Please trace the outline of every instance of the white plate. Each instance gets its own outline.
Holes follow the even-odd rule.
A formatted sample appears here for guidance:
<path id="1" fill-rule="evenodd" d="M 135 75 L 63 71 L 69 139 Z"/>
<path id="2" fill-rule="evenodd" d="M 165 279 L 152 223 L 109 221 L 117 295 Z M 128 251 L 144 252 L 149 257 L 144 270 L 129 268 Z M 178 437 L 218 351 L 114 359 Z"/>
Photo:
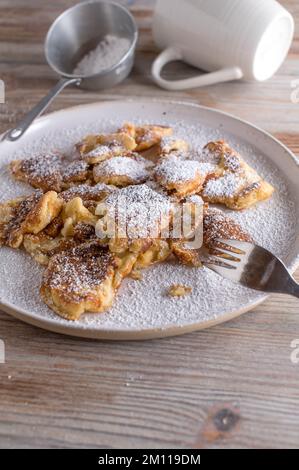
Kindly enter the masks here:
<path id="1" fill-rule="evenodd" d="M 31 191 L 25 184 L 13 182 L 6 169 L 6 164 L 14 158 L 25 158 L 38 153 L 56 149 L 68 152 L 74 143 L 89 132 L 104 132 L 113 130 L 127 120 L 173 125 L 177 134 L 184 136 L 195 148 L 200 148 L 209 140 L 222 137 L 226 139 L 242 153 L 247 161 L 275 186 L 276 191 L 272 199 L 244 212 L 232 212 L 233 216 L 252 234 L 256 241 L 282 257 L 291 270 L 298 265 L 299 242 L 298 233 L 298 209 L 299 205 L 298 162 L 289 150 L 268 134 L 248 123 L 221 112 L 190 104 L 149 100 L 129 100 L 99 103 L 75 107 L 50 114 L 38 120 L 21 140 L 15 143 L 3 142 L 0 146 L 1 165 L 0 176 L 0 199 L 5 200 Z M 126 280 L 120 288 L 114 307 L 104 314 L 88 314 L 76 322 L 69 322 L 60 318 L 46 307 L 39 297 L 38 290 L 42 270 L 25 253 L 4 248 L 0 252 L 0 307 L 5 311 L 22 320 L 43 328 L 61 333 L 92 338 L 121 339 L 141 339 L 175 335 L 211 326 L 228 320 L 254 307 L 265 299 L 264 295 L 246 289 L 224 280 L 208 270 L 191 268 L 167 263 L 145 270 L 142 281 Z M 167 288 L 174 282 L 192 286 L 192 294 L 179 300 L 166 295 Z"/>

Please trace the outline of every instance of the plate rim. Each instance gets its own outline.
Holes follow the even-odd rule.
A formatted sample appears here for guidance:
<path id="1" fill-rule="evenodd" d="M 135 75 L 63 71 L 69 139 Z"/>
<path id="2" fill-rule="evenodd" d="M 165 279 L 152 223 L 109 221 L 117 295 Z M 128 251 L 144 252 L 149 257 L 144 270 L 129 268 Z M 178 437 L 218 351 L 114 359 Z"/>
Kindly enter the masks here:
<path id="1" fill-rule="evenodd" d="M 12 303 L 0 299 L 0 309 L 10 315 L 33 326 L 38 327 L 53 332 L 69 336 L 103 340 L 140 340 L 155 339 L 176 336 L 197 331 L 221 324 L 231 320 L 255 308 L 269 298 L 269 294 L 265 294 L 241 308 L 224 314 L 214 319 L 198 322 L 189 323 L 185 325 L 172 325 L 165 327 L 148 328 L 138 329 L 129 329 L 94 328 L 88 325 L 85 327 L 80 326 L 74 322 L 67 324 L 63 324 L 54 318 L 49 318 L 45 319 L 33 313 L 20 308 L 16 308 Z M 137 97 L 129 97 L 112 100 L 102 100 L 90 103 L 81 104 L 72 106 L 51 112 L 40 117 L 35 120 L 32 126 L 66 112 L 75 112 L 82 108 L 97 107 L 102 104 L 135 103 L 146 102 L 191 107 L 207 111 L 213 114 L 219 114 L 248 126 L 279 145 L 291 159 L 299 169 L 299 160 L 293 152 L 284 144 L 280 140 L 273 136 L 268 132 L 246 120 L 225 111 L 220 110 L 201 105 L 197 103 L 180 100 L 152 98 L 148 97 L 141 99 Z M 299 252 L 289 268 L 292 274 L 299 266 Z M 8 131 L 6 131 L 0 135 L 0 150 L 3 143 L 12 143 L 3 140 Z"/>

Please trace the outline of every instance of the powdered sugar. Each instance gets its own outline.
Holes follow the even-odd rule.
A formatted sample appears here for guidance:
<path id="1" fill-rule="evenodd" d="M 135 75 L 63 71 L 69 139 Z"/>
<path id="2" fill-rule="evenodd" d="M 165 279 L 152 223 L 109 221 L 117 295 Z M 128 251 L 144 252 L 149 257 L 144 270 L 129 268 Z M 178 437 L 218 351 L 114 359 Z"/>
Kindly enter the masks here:
<path id="1" fill-rule="evenodd" d="M 54 321 L 72 328 L 82 328 L 93 331 L 106 329 L 123 330 L 138 330 L 146 328 L 167 328 L 171 326 L 182 326 L 218 318 L 227 313 L 241 308 L 260 299 L 261 295 L 229 282 L 206 269 L 189 268 L 170 262 L 155 266 L 144 271 L 141 281 L 126 279 L 118 292 L 114 306 L 107 312 L 100 314 L 87 314 L 74 324 L 60 318 L 44 305 L 39 295 L 39 289 L 43 268 L 35 264 L 26 253 L 3 248 L 0 252 L 0 297 L 2 301 L 10 302 L 17 307 L 33 313 L 36 317 Z M 236 220 L 240 222 L 245 230 L 249 231 L 254 239 L 286 260 L 293 260 L 296 235 L 297 210 L 294 197 L 282 172 L 253 146 L 249 145 L 218 128 L 212 129 L 200 123 L 198 115 L 194 118 L 187 116 L 186 108 L 175 105 L 156 104 L 150 105 L 139 101 L 138 105 L 113 103 L 109 104 L 102 103 L 97 107 L 90 107 L 82 119 L 82 107 L 77 111 L 78 117 L 74 116 L 74 112 L 69 112 L 69 118 L 55 118 L 63 129 L 49 127 L 41 134 L 36 133 L 33 139 L 23 141 L 21 146 L 14 150 L 15 144 L 3 153 L 1 160 L 3 165 L 14 158 L 23 158 L 57 149 L 71 153 L 73 144 L 89 133 L 111 133 L 134 114 L 134 122 L 141 123 L 173 125 L 176 134 L 190 143 L 191 147 L 197 151 L 191 154 L 192 160 L 205 161 L 199 151 L 208 141 L 224 138 L 244 156 L 245 160 L 276 188 L 275 193 L 269 201 L 263 202 L 246 211 L 225 211 Z M 28 185 L 17 183 L 11 179 L 6 169 L 2 168 L 0 172 L 0 196 L 1 200 L 32 192 Z M 190 295 L 183 298 L 172 298 L 166 294 L 171 284 L 181 284 L 193 287 Z M 86 123 L 79 125 L 80 120 Z M 165 110 L 168 114 L 163 116 Z"/>
<path id="2" fill-rule="evenodd" d="M 54 190 L 60 191 L 63 183 L 70 183 L 74 181 L 85 179 L 88 171 L 89 164 L 82 160 L 77 160 L 71 161 L 56 153 L 48 153 L 25 159 L 17 160 L 12 167 L 12 172 L 16 178 L 27 182 L 33 186 L 45 190 L 53 189 Z"/>
<path id="3" fill-rule="evenodd" d="M 216 165 L 212 164 L 214 163 L 206 162 L 201 162 L 200 160 L 199 165 L 199 169 L 200 173 L 204 178 L 209 175 L 214 173 L 215 169 L 216 169 Z"/>
<path id="4" fill-rule="evenodd" d="M 79 246 L 70 250 L 67 255 L 61 253 L 52 258 L 48 269 L 43 277 L 43 285 L 48 288 L 62 290 L 65 295 L 71 296 L 73 300 L 83 300 L 90 292 L 95 287 L 101 284 L 108 274 L 108 268 L 113 265 L 113 257 L 105 248 L 98 246 L 96 243 L 92 242 L 85 245 Z"/>
<path id="5" fill-rule="evenodd" d="M 121 151 L 122 149 L 122 147 L 118 144 L 116 142 L 116 144 L 108 146 L 109 145 L 99 145 L 89 152 L 85 154 L 84 153 L 84 158 L 95 157 L 100 157 L 110 153 L 113 151 Z"/>
<path id="6" fill-rule="evenodd" d="M 31 176 L 44 179 L 45 178 L 50 178 L 56 173 L 60 172 L 61 166 L 61 155 L 53 153 L 50 153 L 36 157 L 30 158 L 22 161 L 22 170 L 26 173 L 30 174 Z"/>
<path id="7" fill-rule="evenodd" d="M 168 136 L 163 136 L 160 142 L 160 148 L 163 150 L 161 151 L 166 150 L 175 142 L 176 142 L 177 138 L 176 136 L 170 135 Z"/>
<path id="8" fill-rule="evenodd" d="M 62 176 L 64 181 L 71 180 L 81 174 L 87 172 L 89 166 L 85 161 L 81 160 L 75 160 L 67 165 L 63 170 Z"/>
<path id="9" fill-rule="evenodd" d="M 106 195 L 117 189 L 114 187 L 103 183 L 99 183 L 94 186 L 89 186 L 88 184 L 84 184 L 72 187 L 60 193 L 62 198 L 67 202 L 76 197 L 80 197 L 83 200 L 92 200 L 96 201 L 102 199 Z"/>
<path id="10" fill-rule="evenodd" d="M 197 161 L 187 160 L 183 160 L 176 156 L 171 155 L 167 157 L 164 157 L 161 161 L 157 166 L 155 170 L 155 174 L 163 181 L 167 183 L 178 183 L 192 181 L 200 177 L 200 173 L 199 164 Z"/>
<path id="11" fill-rule="evenodd" d="M 159 236 L 161 227 L 161 222 L 170 216 L 171 204 L 169 198 L 152 190 L 148 185 L 143 184 L 135 186 L 129 186 L 112 193 L 106 198 L 105 203 L 109 215 L 111 212 L 111 219 L 114 219 L 114 214 L 117 213 L 118 225 L 122 225 L 126 233 L 129 238 L 140 238 L 155 237 Z"/>
<path id="12" fill-rule="evenodd" d="M 109 69 L 118 63 L 127 52 L 130 46 L 130 40 L 126 38 L 123 38 L 112 35 L 106 35 L 102 41 L 98 44 L 96 48 L 92 50 L 82 58 L 73 71 L 74 75 L 86 76 L 96 74 Z"/>
<path id="13" fill-rule="evenodd" d="M 203 195 L 207 197 L 212 198 L 216 197 L 227 198 L 232 197 L 238 190 L 240 188 L 245 184 L 245 179 L 234 173 L 225 173 L 223 176 L 216 179 L 212 179 L 207 182 L 203 191 Z"/>
<path id="14" fill-rule="evenodd" d="M 125 176 L 134 182 L 142 182 L 149 178 L 150 174 L 148 170 L 149 166 L 149 161 L 139 156 L 133 157 L 120 156 L 122 157 L 114 157 L 103 162 L 98 165 L 94 168 L 94 174 L 96 179 L 101 176 Z"/>

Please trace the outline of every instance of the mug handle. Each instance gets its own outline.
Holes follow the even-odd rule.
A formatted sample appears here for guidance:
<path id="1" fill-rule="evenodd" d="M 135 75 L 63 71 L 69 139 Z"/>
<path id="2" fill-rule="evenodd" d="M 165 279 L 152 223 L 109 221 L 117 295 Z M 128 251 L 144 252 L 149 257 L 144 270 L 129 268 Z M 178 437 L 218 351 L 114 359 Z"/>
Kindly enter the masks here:
<path id="1" fill-rule="evenodd" d="M 183 55 L 178 49 L 172 48 L 168 48 L 161 52 L 152 65 L 152 76 L 157 85 L 165 89 L 174 91 L 179 90 L 185 90 L 193 88 L 200 87 L 233 80 L 240 79 L 243 77 L 243 72 L 239 67 L 235 66 L 224 68 L 217 71 L 204 74 L 193 78 L 178 80 L 166 80 L 161 77 L 161 72 L 163 68 L 167 63 L 178 60 L 183 60 Z"/>

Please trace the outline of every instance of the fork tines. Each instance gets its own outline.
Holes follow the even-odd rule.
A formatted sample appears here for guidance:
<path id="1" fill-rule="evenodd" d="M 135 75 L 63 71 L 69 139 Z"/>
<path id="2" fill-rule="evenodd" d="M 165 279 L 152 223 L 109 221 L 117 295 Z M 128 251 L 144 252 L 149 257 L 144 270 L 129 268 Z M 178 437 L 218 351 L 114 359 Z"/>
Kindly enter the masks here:
<path id="1" fill-rule="evenodd" d="M 246 242 L 242 242 L 238 240 L 232 240 L 216 239 L 215 241 L 219 244 L 213 251 L 213 256 L 209 256 L 208 258 L 204 263 L 207 267 L 210 265 L 216 266 L 222 268 L 231 269 L 235 269 L 238 267 L 227 262 L 228 261 L 238 263 L 242 260 L 242 256 L 246 254 L 246 247 L 251 244 Z M 239 256 L 233 256 L 237 254 Z"/>

